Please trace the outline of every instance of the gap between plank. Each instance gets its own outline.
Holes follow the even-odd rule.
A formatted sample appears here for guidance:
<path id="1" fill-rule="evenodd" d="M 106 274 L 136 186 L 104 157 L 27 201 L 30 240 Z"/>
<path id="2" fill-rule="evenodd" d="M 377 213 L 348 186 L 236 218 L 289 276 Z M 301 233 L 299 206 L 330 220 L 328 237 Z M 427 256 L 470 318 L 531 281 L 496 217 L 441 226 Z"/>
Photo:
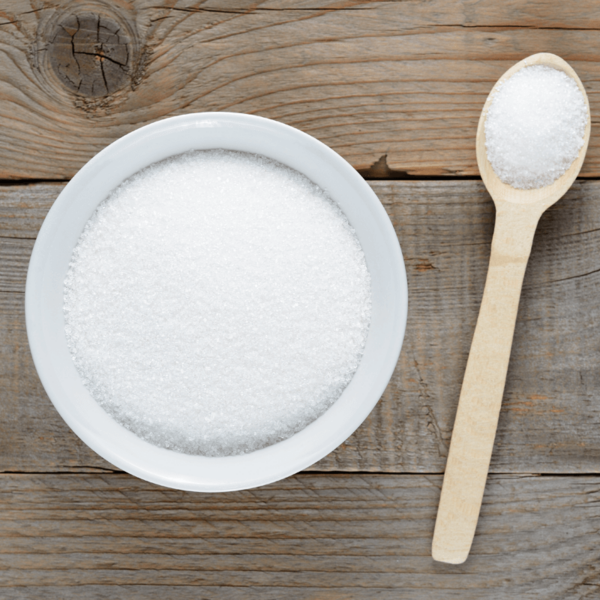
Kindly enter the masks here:
<path id="1" fill-rule="evenodd" d="M 362 477 L 369 476 L 412 476 L 416 477 L 437 476 L 443 476 L 445 472 L 406 472 L 398 471 L 390 472 L 360 471 L 318 471 L 304 470 L 287 477 L 304 476 L 358 476 Z M 99 475 L 109 474 L 120 475 L 135 476 L 121 470 L 112 470 L 99 467 L 69 467 L 73 470 L 57 471 L 14 471 L 10 470 L 0 471 L 0 477 L 12 475 Z M 600 472 L 574 473 L 568 473 L 564 472 L 558 473 L 514 472 L 490 472 L 490 476 L 525 477 L 558 477 L 567 478 L 600 477 Z"/>
<path id="2" fill-rule="evenodd" d="M 412 175 L 405 172 L 400 172 L 399 174 L 370 176 L 368 172 L 371 169 L 359 169 L 358 171 L 365 180 L 370 182 L 407 181 L 438 181 L 442 182 L 459 181 L 481 181 L 481 176 L 436 175 L 427 176 L 425 175 Z M 69 183 L 70 179 L 19 179 L 12 180 L 8 179 L 4 180 L 0 179 L 0 187 L 11 187 L 26 186 L 40 184 L 65 184 Z M 592 181 L 600 181 L 600 176 L 584 176 L 578 176 L 577 180 Z"/>

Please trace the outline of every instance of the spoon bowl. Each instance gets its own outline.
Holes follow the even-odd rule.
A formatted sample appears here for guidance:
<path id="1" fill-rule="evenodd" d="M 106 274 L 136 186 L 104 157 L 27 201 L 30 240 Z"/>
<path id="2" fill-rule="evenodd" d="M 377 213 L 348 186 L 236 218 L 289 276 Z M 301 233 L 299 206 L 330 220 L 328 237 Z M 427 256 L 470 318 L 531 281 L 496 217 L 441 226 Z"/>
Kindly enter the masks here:
<path id="1" fill-rule="evenodd" d="M 562 197 L 572 184 L 581 169 L 589 142 L 591 125 L 589 104 L 585 90 L 574 70 L 562 58 L 542 52 L 525 59 L 508 70 L 491 91 L 483 108 L 479 122 L 476 141 L 477 160 L 482 179 L 496 206 L 496 219 L 489 268 L 481 306 L 464 377 L 446 468 L 432 545 L 432 555 L 435 560 L 455 564 L 463 563 L 468 556 L 478 520 L 494 442 L 509 361 L 523 279 L 538 222 L 544 211 Z M 548 186 L 535 189 L 518 189 L 502 182 L 488 160 L 485 139 L 485 121 L 497 87 L 521 69 L 532 65 L 543 65 L 563 71 L 576 82 L 586 102 L 588 115 L 583 144 L 577 157 L 564 174 Z"/>
<path id="2" fill-rule="evenodd" d="M 489 94 L 480 115 L 476 137 L 476 152 L 477 162 L 481 177 L 496 206 L 500 202 L 506 202 L 518 204 L 539 204 L 545 210 L 560 199 L 572 185 L 580 171 L 585 158 L 591 131 L 590 106 L 584 86 L 574 69 L 563 59 L 551 53 L 538 53 L 522 60 L 509 69 L 496 83 Z M 574 80 L 582 93 L 587 106 L 588 116 L 584 137 L 584 143 L 577 157 L 565 173 L 551 184 L 542 188 L 524 190 L 515 188 L 501 181 L 495 172 L 487 156 L 485 133 L 485 122 L 491 103 L 498 88 L 502 84 L 523 68 L 536 65 L 547 66 L 561 71 Z"/>

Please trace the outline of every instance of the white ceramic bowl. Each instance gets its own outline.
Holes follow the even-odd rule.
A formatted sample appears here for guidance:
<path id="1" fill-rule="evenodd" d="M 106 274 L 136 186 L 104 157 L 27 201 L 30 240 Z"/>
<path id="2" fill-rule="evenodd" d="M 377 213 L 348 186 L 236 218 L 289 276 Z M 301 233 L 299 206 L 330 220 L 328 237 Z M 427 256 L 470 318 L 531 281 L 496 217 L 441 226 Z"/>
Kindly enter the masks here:
<path id="1" fill-rule="evenodd" d="M 385 210 L 369 186 L 347 162 L 327 146 L 296 129 L 268 119 L 235 113 L 200 113 L 166 119 L 141 128 L 114 142 L 88 162 L 67 185 L 50 210 L 39 233 L 31 258 L 27 278 L 25 303 L 28 338 L 36 368 L 46 391 L 60 414 L 75 433 L 89 446 L 113 465 L 141 478 L 162 485 L 183 490 L 212 492 L 245 489 L 276 481 L 306 468 L 326 455 L 347 439 L 365 419 L 378 401 L 392 374 L 402 345 L 407 315 L 407 288 L 405 268 L 397 237 Z M 245 455 L 219 458 L 187 455 L 157 447 L 139 438 L 119 424 L 96 403 L 84 386 L 75 368 L 66 345 L 63 310 L 63 285 L 72 251 L 87 221 L 99 203 L 120 183 L 149 164 L 189 150 L 221 148 L 262 154 L 300 171 L 326 191 L 339 205 L 356 231 L 365 254 L 372 281 L 372 321 L 362 361 L 351 382 L 336 403 L 312 424 L 285 441 Z"/>

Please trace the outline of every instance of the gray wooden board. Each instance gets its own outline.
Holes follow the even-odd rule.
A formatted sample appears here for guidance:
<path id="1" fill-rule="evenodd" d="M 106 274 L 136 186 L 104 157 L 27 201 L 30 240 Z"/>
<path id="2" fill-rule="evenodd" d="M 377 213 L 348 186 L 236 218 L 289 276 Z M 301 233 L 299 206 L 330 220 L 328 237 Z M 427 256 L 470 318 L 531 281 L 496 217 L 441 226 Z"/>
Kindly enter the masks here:
<path id="1" fill-rule="evenodd" d="M 494 219 L 494 208 L 480 181 L 432 181 L 424 182 L 371 182 L 391 218 L 403 248 L 409 279 L 409 322 L 400 361 L 383 397 L 368 419 L 347 442 L 312 468 L 319 471 L 356 471 L 426 473 L 443 473 L 460 387 L 484 284 Z M 498 473 L 600 473 L 600 307 L 600 182 L 578 181 L 569 193 L 541 219 L 525 281 L 508 380 L 491 470 Z M 0 470 L 5 471 L 45 471 L 113 469 L 73 435 L 50 403 L 38 379 L 28 348 L 23 311 L 23 296 L 27 263 L 38 228 L 62 186 L 57 184 L 0 187 Z"/>
<path id="2" fill-rule="evenodd" d="M 520 0 L 447 1 L 441 0 L 390 2 L 347 0 L 258 1 L 138 0 L 127 2 L 115 0 L 3 0 L 0 6 L 0 179 L 17 178 L 69 179 L 92 156 L 116 138 L 140 126 L 168 116 L 205 111 L 231 111 L 261 115 L 296 126 L 327 143 L 359 169 L 372 169 L 376 179 L 392 170 L 419 175 L 477 175 L 474 139 L 481 108 L 495 81 L 515 62 L 540 51 L 556 53 L 574 65 L 588 91 L 593 115 L 600 109 L 598 36 L 600 9 L 596 0 L 524 2 Z M 600 139 L 594 127 L 583 175 L 600 176 Z"/>
<path id="3" fill-rule="evenodd" d="M 598 598 L 600 591 L 600 478 L 596 476 L 536 476 L 495 475 L 489 480 L 471 556 L 464 565 L 455 566 L 432 562 L 430 547 L 442 476 L 355 474 L 303 474 L 263 488 L 224 494 L 200 494 L 164 489 L 123 474 L 84 474 L 0 475 L 0 596 L 4 599 L 196 598 L 211 599 L 339 599 L 540 600 Z"/>

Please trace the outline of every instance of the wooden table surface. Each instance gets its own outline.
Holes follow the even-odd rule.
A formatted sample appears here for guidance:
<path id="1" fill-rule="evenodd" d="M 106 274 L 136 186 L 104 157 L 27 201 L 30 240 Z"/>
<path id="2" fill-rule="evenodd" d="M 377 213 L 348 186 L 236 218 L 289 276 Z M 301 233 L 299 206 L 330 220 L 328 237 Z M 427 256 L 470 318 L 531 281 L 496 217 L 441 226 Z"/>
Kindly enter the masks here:
<path id="1" fill-rule="evenodd" d="M 395 2 L 348 0 L 251 1 L 247 0 L 2 0 L 0 7 L 0 598 L 5 599 L 346 599 L 600 599 L 600 140 L 596 117 L 600 110 L 600 1 L 407 0 Z M 43 391 L 31 359 L 24 325 L 23 296 L 28 259 L 41 223 L 61 188 L 89 158 L 116 138 L 143 125 L 171 115 L 217 110 L 259 114 L 297 127 L 333 147 L 365 176 L 391 217 L 404 253 L 409 279 L 409 322 L 401 357 L 388 388 L 370 417 L 346 443 L 307 471 L 276 484 L 244 492 L 208 495 L 165 489 L 123 474 L 91 451 L 66 426 Z M 542 217 L 526 277 L 488 487 L 471 556 L 463 566 L 434 563 L 429 555 L 434 521 L 460 387 L 485 279 L 494 222 L 494 207 L 478 176 L 475 158 L 475 130 L 481 107 L 494 82 L 512 63 L 538 51 L 554 52 L 573 64 L 588 91 L 592 112 L 592 138 L 581 176 L 566 197 Z"/>

